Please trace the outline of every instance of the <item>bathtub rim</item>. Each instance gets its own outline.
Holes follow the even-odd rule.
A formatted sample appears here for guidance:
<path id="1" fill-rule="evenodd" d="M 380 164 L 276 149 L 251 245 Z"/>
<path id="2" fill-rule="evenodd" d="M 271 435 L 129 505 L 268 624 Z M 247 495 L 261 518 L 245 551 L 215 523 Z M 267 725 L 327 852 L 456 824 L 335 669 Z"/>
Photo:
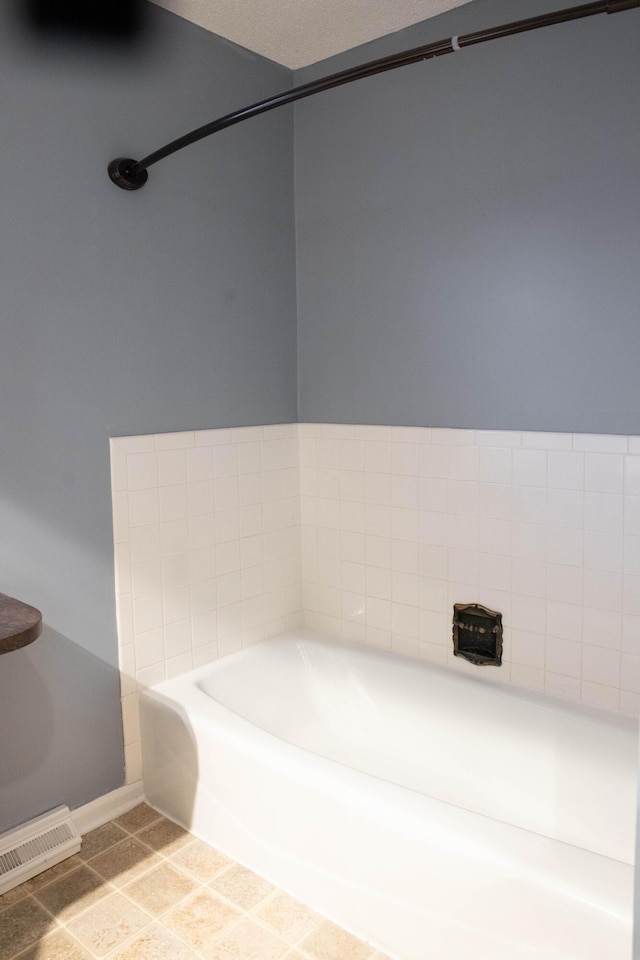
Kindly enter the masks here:
<path id="1" fill-rule="evenodd" d="M 513 700 L 560 713 L 567 716 L 577 716 L 586 721 L 622 729 L 640 738 L 640 718 L 562 697 L 543 690 L 533 690 L 515 685 L 509 681 L 477 676 L 454 668 L 404 654 L 301 628 L 285 632 L 256 643 L 171 678 L 141 689 L 141 693 L 152 691 L 168 694 L 173 690 L 194 686 L 210 700 L 216 702 L 235 715 L 244 719 L 255 729 L 262 730 L 260 726 L 200 687 L 199 682 L 211 673 L 216 673 L 255 655 L 255 651 L 278 647 L 297 641 L 316 643 L 336 649 L 350 651 L 384 660 L 395 665 L 409 662 L 425 670 L 449 679 L 454 678 L 464 686 L 478 690 L 490 690 L 502 698 Z M 269 734 L 287 743 L 276 734 Z"/>
<path id="2" fill-rule="evenodd" d="M 236 665 L 255 654 L 256 650 L 289 644 L 293 641 L 319 642 L 321 646 L 367 654 L 372 653 L 397 662 L 397 655 L 392 652 L 374 650 L 310 631 L 295 630 L 284 633 L 141 691 L 142 698 L 155 700 L 175 711 L 196 740 L 193 731 L 201 727 L 250 755 L 260 757 L 274 749 L 274 741 L 278 746 L 279 763 L 287 767 L 293 757 L 306 778 L 312 781 L 318 774 L 318 765 L 323 777 L 332 771 L 340 790 L 348 789 L 360 778 L 371 778 L 386 791 L 407 791 L 413 795 L 445 808 L 488 819 L 495 823 L 521 831 L 546 841 L 568 846 L 626 865 L 635 864 L 635 837 L 626 857 L 612 855 L 515 822 L 491 815 L 431 794 L 422 792 L 314 751 L 268 730 L 214 697 L 199 686 L 199 681 L 213 672 L 223 671 L 232 659 Z M 546 694 L 543 703 L 535 692 L 516 690 L 516 695 L 511 695 L 502 682 L 490 681 L 489 691 L 553 711 L 559 710 L 571 717 L 578 715 L 588 722 L 600 726 L 603 722 L 638 738 L 637 724 L 634 720 L 593 707 L 562 700 Z M 422 666 L 429 672 L 451 677 L 452 671 L 446 667 L 403 657 Z M 485 680 L 464 674 L 453 674 L 456 678 L 478 689 L 486 685 Z M 639 784 L 636 778 L 636 797 Z"/>

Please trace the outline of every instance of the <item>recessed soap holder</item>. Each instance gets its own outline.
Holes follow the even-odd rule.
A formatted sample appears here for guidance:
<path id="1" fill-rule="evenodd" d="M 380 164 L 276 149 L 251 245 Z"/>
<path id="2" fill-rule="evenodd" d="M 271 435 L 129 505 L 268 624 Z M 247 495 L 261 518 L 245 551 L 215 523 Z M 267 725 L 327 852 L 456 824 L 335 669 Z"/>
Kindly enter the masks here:
<path id="1" fill-rule="evenodd" d="M 454 607 L 453 620 L 453 651 L 455 656 L 459 656 L 476 665 L 501 665 L 503 642 L 502 614 L 478 604 L 465 604 L 455 603 Z"/>

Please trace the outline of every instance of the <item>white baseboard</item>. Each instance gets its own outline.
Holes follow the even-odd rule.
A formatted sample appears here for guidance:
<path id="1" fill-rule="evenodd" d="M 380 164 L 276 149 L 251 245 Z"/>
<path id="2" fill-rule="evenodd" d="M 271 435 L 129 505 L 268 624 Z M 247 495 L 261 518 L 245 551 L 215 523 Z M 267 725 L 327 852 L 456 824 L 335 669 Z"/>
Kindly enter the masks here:
<path id="1" fill-rule="evenodd" d="M 71 811 L 71 816 L 78 832 L 82 835 L 121 815 L 145 800 L 144 796 L 142 782 L 138 781 L 131 784 L 125 785 L 82 806 Z"/>

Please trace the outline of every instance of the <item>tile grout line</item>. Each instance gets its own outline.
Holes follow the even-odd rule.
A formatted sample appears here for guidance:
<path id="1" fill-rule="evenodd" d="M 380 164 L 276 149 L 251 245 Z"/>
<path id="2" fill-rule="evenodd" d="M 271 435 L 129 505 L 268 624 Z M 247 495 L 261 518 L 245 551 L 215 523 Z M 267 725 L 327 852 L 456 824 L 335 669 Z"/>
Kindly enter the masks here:
<path id="1" fill-rule="evenodd" d="M 124 828 L 127 834 L 87 860 L 81 860 L 75 867 L 32 891 L 27 892 L 24 897 L 20 898 L 16 903 L 29 899 L 33 901 L 37 907 L 49 916 L 53 922 L 52 928 L 40 939 L 43 940 L 62 930 L 80 944 L 72 931 L 68 929 L 68 924 L 83 916 L 94 906 L 116 893 L 121 892 L 121 889 L 110 881 L 100 875 L 98 871 L 91 867 L 91 862 L 103 854 L 117 846 L 125 840 L 136 836 Z M 78 871 L 85 866 L 100 882 L 102 888 L 107 887 L 106 892 L 94 903 L 88 905 L 74 914 L 66 920 L 62 920 L 57 916 L 43 903 L 38 899 L 37 894 L 68 878 Z M 139 828 L 139 832 L 152 826 L 164 818 L 159 814 L 153 821 Z M 136 907 L 151 916 L 149 912 L 128 897 L 125 898 Z M 131 882 L 150 872 L 157 864 L 153 864 L 149 869 L 127 882 Z M 35 944 L 32 944 L 20 952 L 23 954 L 33 949 Z M 151 847 L 141 841 L 151 854 L 155 853 Z M 18 960 L 21 954 L 16 954 L 8 960 Z M 117 818 L 107 823 L 115 823 L 118 827 Z M 5 909 L 11 909 L 12 904 Z M 5 912 L 0 910 L 0 914 Z M 155 918 L 151 917 L 151 922 Z"/>
<path id="2" fill-rule="evenodd" d="M 232 935 L 243 923 L 247 923 L 271 936 L 282 945 L 281 960 L 297 952 L 305 960 L 319 960 L 318 956 L 303 949 L 302 943 L 325 923 L 332 923 L 309 907 L 238 862 L 186 831 L 178 846 L 167 852 L 174 840 L 157 850 L 140 838 L 139 834 L 163 822 L 174 824 L 169 818 L 159 815 L 150 823 L 146 823 L 135 831 L 125 828 L 115 820 L 107 822 L 121 828 L 125 835 L 118 838 L 87 860 L 82 859 L 70 870 L 31 891 L 27 891 L 5 910 L 28 900 L 52 920 L 52 926 L 44 935 L 6 960 L 20 960 L 57 933 L 62 933 L 94 960 L 109 960 L 123 953 L 154 926 L 175 938 L 198 960 L 206 960 L 205 952 Z M 147 918 L 147 922 L 138 930 L 105 953 L 99 953 L 87 946 L 75 934 L 69 925 L 85 916 L 90 911 L 117 894 Z M 167 916 L 204 891 L 236 912 L 230 922 L 198 949 L 177 931 L 164 924 Z M 127 887 L 148 876 L 162 865 L 168 866 L 179 876 L 193 884 L 193 889 L 177 900 L 157 916 L 127 893 Z M 78 872 L 85 867 L 89 874 L 100 881 L 100 886 L 89 893 L 101 892 L 97 900 L 63 920 L 37 899 L 37 895 L 58 883 L 62 884 Z M 110 879 L 104 878 L 91 864 L 100 856 L 114 850 L 127 839 L 136 839 L 150 856 L 157 857 L 157 861 L 122 883 L 118 875 Z M 295 936 L 287 935 L 258 914 L 269 902 L 277 900 L 280 894 L 302 908 L 310 910 L 316 917 L 310 927 Z M 233 872 L 236 867 L 269 884 L 269 890 L 249 907 L 244 907 L 210 884 Z M 222 855 L 228 862 L 204 880 L 189 871 L 173 858 L 197 842 Z M 374 960 L 375 949 L 367 944 L 371 951 L 365 960 Z M 71 901 L 61 907 L 61 911 L 73 905 Z"/>
<path id="3" fill-rule="evenodd" d="M 152 921 L 171 933 L 199 956 L 200 952 L 194 949 L 192 945 L 176 931 L 166 927 L 163 921 L 169 914 L 202 891 L 206 891 L 220 898 L 222 902 L 229 905 L 239 912 L 239 916 L 226 928 L 212 938 L 211 943 L 229 933 L 244 919 L 256 919 L 249 912 L 219 892 L 209 886 L 211 881 L 232 869 L 237 863 L 231 863 L 216 872 L 207 881 L 202 881 L 190 875 L 171 859 L 172 855 L 189 846 L 188 842 L 171 854 L 162 856 L 162 861 L 171 865 L 178 873 L 196 884 L 196 888 L 185 895 L 160 914 L 152 917 Z M 126 887 L 150 873 L 160 865 L 155 863 L 152 867 L 128 881 L 126 885 L 117 889 L 129 902 L 148 913 L 148 911 L 126 893 Z M 118 951 L 122 950 L 145 931 L 141 930 L 124 942 L 105 955 L 104 960 L 116 955 Z M 261 922 L 259 925 L 268 932 L 275 934 L 274 930 Z M 283 941 L 288 948 L 295 945 Z M 265 896 L 255 907 L 259 906 L 266 898 Z"/>

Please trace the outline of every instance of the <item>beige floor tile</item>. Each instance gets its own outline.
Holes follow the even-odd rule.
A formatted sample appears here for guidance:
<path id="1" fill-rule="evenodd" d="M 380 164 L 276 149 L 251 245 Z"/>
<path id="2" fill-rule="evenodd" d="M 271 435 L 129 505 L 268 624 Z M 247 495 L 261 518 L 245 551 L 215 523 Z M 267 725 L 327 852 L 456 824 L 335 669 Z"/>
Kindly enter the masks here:
<path id="1" fill-rule="evenodd" d="M 93 960 L 92 956 L 73 938 L 63 929 L 40 941 L 25 953 L 20 954 L 19 960 Z"/>
<path id="2" fill-rule="evenodd" d="M 132 834 L 148 826 L 155 821 L 161 818 L 162 815 L 146 804 L 147 803 L 143 803 L 112 821 Z"/>
<path id="3" fill-rule="evenodd" d="M 289 948 L 287 944 L 273 933 L 249 919 L 245 919 L 206 947 L 203 953 L 204 960 L 279 960 L 284 957 Z"/>
<path id="4" fill-rule="evenodd" d="M 110 951 L 115 949 L 150 923 L 151 918 L 119 893 L 115 893 L 89 909 L 68 924 L 68 930 L 90 951 L 98 958 L 102 958 Z"/>
<path id="5" fill-rule="evenodd" d="M 20 951 L 30 947 L 54 928 L 56 923 L 32 897 L 27 897 L 0 913 L 0 960 L 8 960 Z"/>
<path id="6" fill-rule="evenodd" d="M 254 912 L 256 916 L 290 944 L 297 944 L 300 939 L 322 921 L 322 917 L 314 911 L 288 895 L 277 890 L 274 894 L 262 903 Z"/>
<path id="7" fill-rule="evenodd" d="M 299 946 L 304 951 L 318 960 L 371 960 L 374 949 L 332 923 L 326 921 L 305 938 Z"/>
<path id="8" fill-rule="evenodd" d="M 171 862 L 176 864 L 202 883 L 209 880 L 215 875 L 233 863 L 231 859 L 199 839 L 195 839 L 171 855 Z"/>
<path id="9" fill-rule="evenodd" d="M 23 884 L 11 889 L 2 895 L 0 897 L 0 911 L 4 910 L 26 896 L 28 891 L 25 888 L 25 884 Z"/>
<path id="10" fill-rule="evenodd" d="M 197 883 L 165 862 L 161 864 L 126 886 L 122 892 L 154 917 L 158 917 L 165 913 L 185 898 L 197 888 Z"/>
<path id="11" fill-rule="evenodd" d="M 229 905 L 225 903 L 208 890 L 202 889 L 163 918 L 163 924 L 174 932 L 196 950 L 200 949 L 239 917 L 239 912 Z"/>
<path id="12" fill-rule="evenodd" d="M 253 873 L 179 827 L 144 803 L 84 836 L 81 852 L 0 897 L 0 960 L 178 960 L 390 960 Z M 252 916 L 242 916 L 242 911 L 252 911 Z"/>
<path id="13" fill-rule="evenodd" d="M 84 835 L 82 839 L 82 846 L 79 855 L 82 859 L 86 861 L 98 855 L 117 843 L 126 838 L 128 834 L 114 823 L 109 822 Z"/>
<path id="14" fill-rule="evenodd" d="M 134 879 L 143 872 L 160 862 L 158 856 L 135 838 L 130 836 L 91 860 L 91 868 L 107 880 L 111 881 L 118 886 L 122 886 Z"/>
<path id="15" fill-rule="evenodd" d="M 159 924 L 153 924 L 134 940 L 111 956 L 109 960 L 197 960 L 197 955 L 176 937 Z"/>
<path id="16" fill-rule="evenodd" d="M 140 831 L 136 836 L 142 841 L 164 856 L 169 856 L 188 843 L 193 838 L 187 831 L 167 818 L 163 818 L 150 826 Z"/>
<path id="17" fill-rule="evenodd" d="M 249 910 L 256 905 L 274 889 L 270 883 L 239 864 L 235 864 L 217 876 L 210 882 L 209 886 L 245 910 Z"/>
<path id="18" fill-rule="evenodd" d="M 35 899 L 60 921 L 65 922 L 112 892 L 114 888 L 86 866 L 81 866 L 45 887 L 37 891 L 34 895 Z"/>
<path id="19" fill-rule="evenodd" d="M 62 861 L 45 871 L 33 877 L 22 885 L 26 892 L 31 893 L 52 882 L 60 877 L 82 865 L 82 860 L 79 855 L 75 855 Z"/>

